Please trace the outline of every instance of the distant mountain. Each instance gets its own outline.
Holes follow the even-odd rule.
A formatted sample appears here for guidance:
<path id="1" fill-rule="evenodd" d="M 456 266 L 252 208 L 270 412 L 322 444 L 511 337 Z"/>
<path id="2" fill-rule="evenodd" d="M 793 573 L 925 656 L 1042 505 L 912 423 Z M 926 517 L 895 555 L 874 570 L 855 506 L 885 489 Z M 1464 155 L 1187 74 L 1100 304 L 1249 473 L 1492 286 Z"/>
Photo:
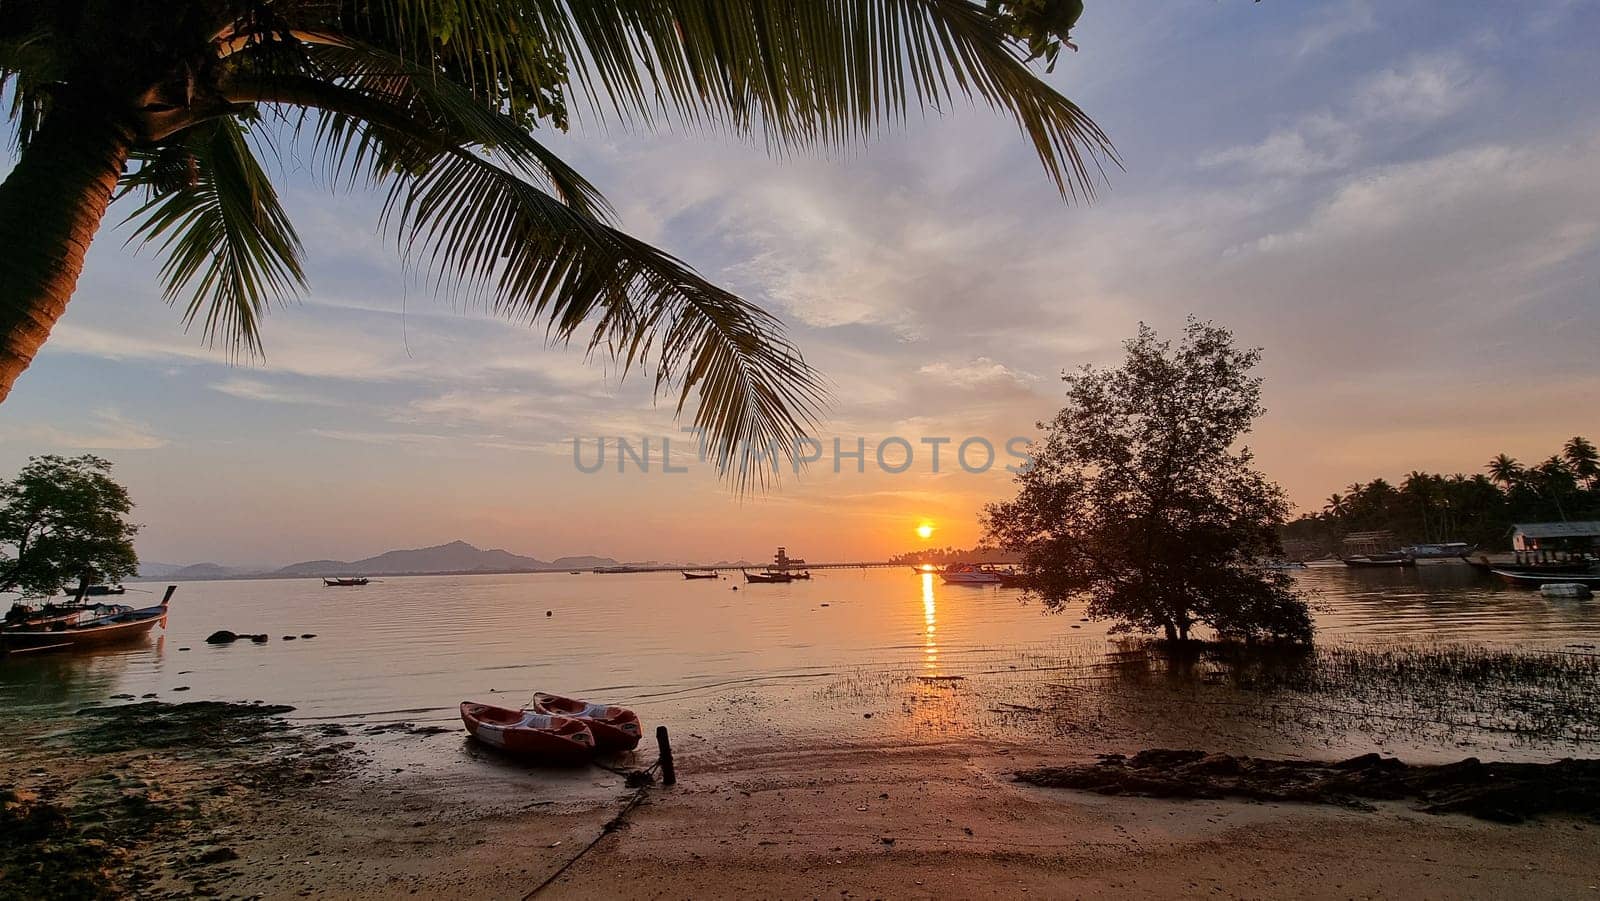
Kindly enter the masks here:
<path id="1" fill-rule="evenodd" d="M 543 561 L 536 558 L 518 555 L 502 549 L 481 549 L 463 541 L 455 541 L 447 544 L 424 548 L 389 551 L 375 556 L 355 561 L 315 560 L 292 564 L 270 574 L 278 576 L 324 576 L 357 574 L 366 575 L 477 572 L 509 572 L 580 568 L 614 564 L 614 560 L 605 557 L 583 556 L 564 557 L 554 561 Z"/>
<path id="2" fill-rule="evenodd" d="M 185 567 L 183 564 L 175 564 L 145 561 L 141 561 L 136 577 L 140 579 L 156 579 L 165 578 Z"/>
<path id="3" fill-rule="evenodd" d="M 208 562 L 184 565 L 153 562 L 141 562 L 136 580 L 200 580 L 228 578 L 260 571 L 258 567 L 241 567 L 227 566 Z"/>

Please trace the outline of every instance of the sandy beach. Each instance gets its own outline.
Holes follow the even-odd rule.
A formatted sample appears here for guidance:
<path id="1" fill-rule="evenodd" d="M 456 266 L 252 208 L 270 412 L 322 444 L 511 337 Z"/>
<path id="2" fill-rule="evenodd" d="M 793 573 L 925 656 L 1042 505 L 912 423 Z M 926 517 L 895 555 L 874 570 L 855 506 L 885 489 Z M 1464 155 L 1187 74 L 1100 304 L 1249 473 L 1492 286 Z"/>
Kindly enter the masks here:
<path id="1" fill-rule="evenodd" d="M 543 772 L 488 754 L 456 732 L 392 731 L 343 737 L 308 727 L 257 730 L 252 716 L 217 743 L 183 741 L 180 731 L 153 729 L 159 749 L 132 733 L 84 755 L 60 753 L 83 723 L 60 723 L 31 737 L 8 736 L 0 777 L 21 799 L 58 803 L 77 829 L 101 821 L 116 839 L 116 817 L 143 810 L 143 825 L 108 869 L 104 887 L 152 897 L 475 897 L 676 898 L 1173 897 L 1579 897 L 1600 895 L 1596 821 L 1556 815 L 1513 826 L 1422 812 L 1406 802 L 1380 803 L 1372 811 L 1306 804 L 1112 797 L 1018 784 L 1011 775 L 1021 768 L 1074 762 L 1074 755 L 1000 743 L 872 743 L 725 747 L 687 734 L 678 741 L 679 784 L 629 790 L 620 775 L 598 768 Z M 651 763 L 655 753 L 641 749 L 634 764 Z"/>

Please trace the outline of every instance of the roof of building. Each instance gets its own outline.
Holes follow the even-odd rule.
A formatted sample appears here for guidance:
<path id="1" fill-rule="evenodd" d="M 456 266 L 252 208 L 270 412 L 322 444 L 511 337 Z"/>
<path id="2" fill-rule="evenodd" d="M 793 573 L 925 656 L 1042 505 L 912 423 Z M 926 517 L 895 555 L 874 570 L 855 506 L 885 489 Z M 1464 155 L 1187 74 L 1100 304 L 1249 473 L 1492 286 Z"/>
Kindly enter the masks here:
<path id="1" fill-rule="evenodd" d="M 1513 524 L 1513 531 L 1532 538 L 1589 537 L 1600 536 L 1600 521 L 1580 521 L 1572 522 L 1522 523 Z"/>

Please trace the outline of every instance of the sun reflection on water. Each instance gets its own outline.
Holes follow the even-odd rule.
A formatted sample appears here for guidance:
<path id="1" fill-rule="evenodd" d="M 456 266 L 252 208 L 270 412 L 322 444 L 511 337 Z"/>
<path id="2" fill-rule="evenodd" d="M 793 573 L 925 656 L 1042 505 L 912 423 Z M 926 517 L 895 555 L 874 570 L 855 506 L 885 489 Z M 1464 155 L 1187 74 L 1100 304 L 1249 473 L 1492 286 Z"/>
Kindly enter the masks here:
<path id="1" fill-rule="evenodd" d="M 922 596 L 924 611 L 925 628 L 924 639 L 925 652 L 924 667 L 930 673 L 938 673 L 938 648 L 936 638 L 937 623 L 935 618 L 937 613 L 932 573 L 922 573 L 921 578 Z"/>

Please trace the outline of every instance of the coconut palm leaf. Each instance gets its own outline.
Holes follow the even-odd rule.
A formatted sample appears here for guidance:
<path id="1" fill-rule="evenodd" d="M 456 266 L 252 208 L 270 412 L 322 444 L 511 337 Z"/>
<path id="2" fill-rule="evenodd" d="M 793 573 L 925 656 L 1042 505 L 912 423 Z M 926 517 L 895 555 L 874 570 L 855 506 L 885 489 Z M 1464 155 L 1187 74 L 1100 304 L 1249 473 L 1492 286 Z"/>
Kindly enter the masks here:
<path id="1" fill-rule="evenodd" d="M 152 157 L 125 183 L 148 188 L 150 199 L 128 218 L 140 221 L 129 241 L 158 245 L 166 257 L 161 272 L 168 301 L 175 304 L 187 290 L 183 319 L 187 327 L 199 319 L 206 340 L 227 346 L 230 353 L 260 354 L 259 321 L 269 305 L 289 300 L 305 287 L 302 245 L 278 198 L 277 193 L 249 147 L 244 125 L 234 118 L 221 118 L 199 125 L 170 151 Z"/>
<path id="2" fill-rule="evenodd" d="M 426 30 L 443 21 L 495 22 L 450 38 L 472 43 L 484 83 L 529 76 L 506 50 L 506 34 L 537 33 L 556 43 L 569 60 L 597 118 L 618 117 L 651 125 L 661 115 L 682 123 L 762 133 L 773 147 L 804 147 L 841 143 L 870 132 L 878 123 L 902 120 L 910 108 L 944 109 L 960 96 L 975 97 L 1009 114 L 1028 137 L 1049 176 L 1064 196 L 1092 197 L 1102 175 L 1101 160 L 1118 160 L 1108 138 L 1083 110 L 1039 80 L 1027 66 L 1028 47 L 1007 32 L 1001 18 L 969 0 L 828 0 L 798 5 L 789 0 L 621 0 L 600 4 L 553 0 L 379 0 L 398 30 Z"/>

